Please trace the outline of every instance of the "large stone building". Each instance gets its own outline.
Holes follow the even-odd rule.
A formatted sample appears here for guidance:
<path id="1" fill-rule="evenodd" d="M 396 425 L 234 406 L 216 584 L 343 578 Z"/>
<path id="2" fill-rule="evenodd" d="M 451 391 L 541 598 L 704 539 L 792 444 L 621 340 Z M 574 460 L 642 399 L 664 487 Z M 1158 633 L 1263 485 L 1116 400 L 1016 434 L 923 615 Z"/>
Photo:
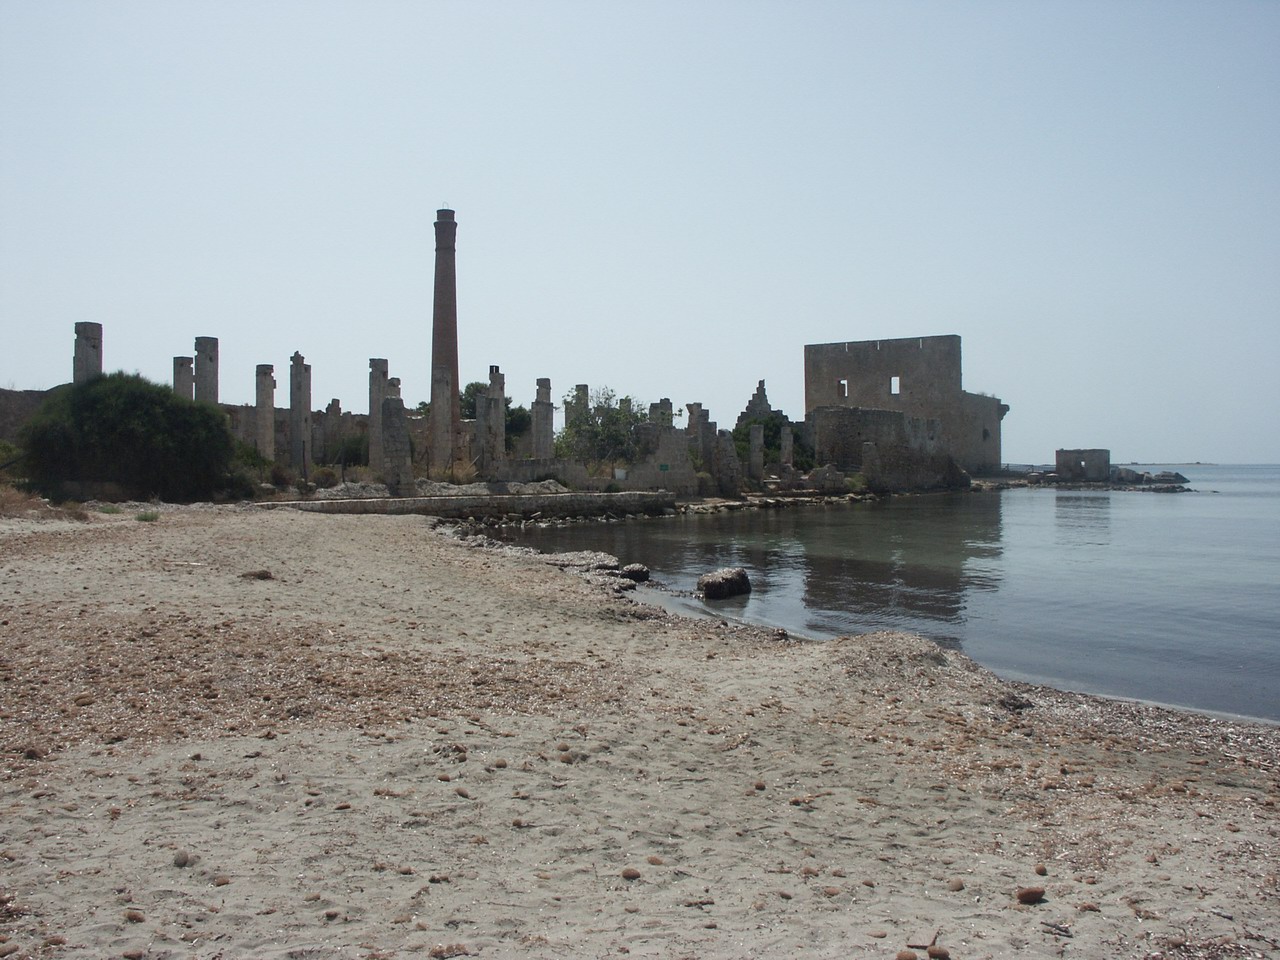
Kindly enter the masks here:
<path id="1" fill-rule="evenodd" d="M 997 397 L 963 391 L 961 377 L 961 338 L 957 335 L 805 345 L 804 351 L 805 405 L 807 419 L 824 408 L 848 408 L 877 411 L 893 411 L 924 422 L 916 432 L 923 430 L 933 451 L 946 454 L 970 474 L 990 473 L 1001 469 L 1001 421 L 1010 408 Z M 822 445 L 823 437 L 815 436 L 815 446 Z"/>

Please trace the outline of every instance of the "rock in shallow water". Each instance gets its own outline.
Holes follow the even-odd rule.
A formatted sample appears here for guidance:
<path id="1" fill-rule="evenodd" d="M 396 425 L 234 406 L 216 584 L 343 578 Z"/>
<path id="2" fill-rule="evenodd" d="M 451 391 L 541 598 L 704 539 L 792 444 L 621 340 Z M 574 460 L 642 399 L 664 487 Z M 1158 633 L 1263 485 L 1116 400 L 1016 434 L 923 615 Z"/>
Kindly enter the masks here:
<path id="1" fill-rule="evenodd" d="M 701 576 L 697 582 L 697 590 L 707 599 L 718 599 L 751 593 L 751 584 L 744 568 L 737 568 L 724 568 Z"/>

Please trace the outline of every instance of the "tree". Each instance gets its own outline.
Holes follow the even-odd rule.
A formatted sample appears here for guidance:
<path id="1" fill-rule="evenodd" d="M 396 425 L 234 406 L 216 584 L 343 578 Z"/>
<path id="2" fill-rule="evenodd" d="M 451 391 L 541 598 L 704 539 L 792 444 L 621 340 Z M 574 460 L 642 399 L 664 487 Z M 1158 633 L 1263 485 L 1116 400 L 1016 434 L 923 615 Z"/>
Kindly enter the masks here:
<path id="1" fill-rule="evenodd" d="M 575 396 L 571 394 L 565 397 L 566 424 L 555 440 L 556 456 L 580 461 L 594 468 L 621 463 L 633 463 L 640 455 L 640 426 L 648 421 L 647 413 L 642 411 L 643 405 L 629 397 L 618 398 L 610 388 L 603 387 L 592 392 L 585 408 L 578 404 Z"/>
<path id="2" fill-rule="evenodd" d="M 47 496 L 61 496 L 64 484 L 76 482 L 109 482 L 121 485 L 130 496 L 178 501 L 209 499 L 228 482 L 235 446 L 225 415 L 214 405 L 182 399 L 167 387 L 121 372 L 61 388 L 51 394 L 22 432 L 28 479 Z"/>

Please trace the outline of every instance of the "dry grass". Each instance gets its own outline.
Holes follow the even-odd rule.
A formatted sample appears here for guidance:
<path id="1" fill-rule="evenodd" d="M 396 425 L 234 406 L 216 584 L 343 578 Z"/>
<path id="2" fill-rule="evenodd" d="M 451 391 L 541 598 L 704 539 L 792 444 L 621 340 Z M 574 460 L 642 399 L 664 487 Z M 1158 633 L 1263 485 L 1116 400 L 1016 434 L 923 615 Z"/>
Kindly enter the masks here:
<path id="1" fill-rule="evenodd" d="M 24 491 L 9 484 L 0 484 L 0 518 L 35 519 L 69 519 L 85 522 L 91 517 L 81 504 L 71 501 L 55 505 L 36 495 Z"/>

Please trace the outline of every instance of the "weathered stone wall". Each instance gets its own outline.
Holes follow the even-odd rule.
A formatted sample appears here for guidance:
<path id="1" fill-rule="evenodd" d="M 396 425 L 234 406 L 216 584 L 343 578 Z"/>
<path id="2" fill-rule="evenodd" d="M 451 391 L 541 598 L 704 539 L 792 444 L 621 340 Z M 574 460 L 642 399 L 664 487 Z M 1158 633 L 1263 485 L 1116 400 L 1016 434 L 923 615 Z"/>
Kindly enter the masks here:
<path id="1" fill-rule="evenodd" d="M 501 465 L 497 472 L 497 479 L 502 481 L 529 483 L 549 479 L 554 479 L 566 486 L 576 489 L 584 489 L 591 485 L 585 465 L 579 462 L 558 458 L 535 458 L 524 460 L 508 460 Z"/>
<path id="2" fill-rule="evenodd" d="M 656 449 L 642 460 L 628 467 L 625 480 L 617 481 L 619 487 L 629 490 L 669 490 L 682 497 L 694 496 L 697 492 L 697 478 L 690 459 L 688 443 L 683 430 L 668 426 L 658 428 L 654 440 Z"/>
<path id="3" fill-rule="evenodd" d="M 751 420 L 768 418 L 773 412 L 768 399 L 765 386 L 765 382 L 762 378 L 758 383 L 756 390 L 746 407 L 739 415 L 734 427 L 739 427 Z"/>
<path id="4" fill-rule="evenodd" d="M 1105 482 L 1110 480 L 1110 449 L 1060 449 L 1055 452 L 1055 471 L 1061 479 Z"/>
<path id="5" fill-rule="evenodd" d="M 913 417 L 939 421 L 939 437 L 946 451 L 965 469 L 978 473 L 1000 468 L 1000 421 L 1009 408 L 997 398 L 963 392 L 961 380 L 961 337 L 954 335 L 930 337 L 807 345 L 804 349 L 806 415 L 819 408 L 837 406 L 897 411 Z"/>
<path id="6" fill-rule="evenodd" d="M 871 488 L 878 491 L 925 490 L 966 486 L 967 479 L 940 442 L 938 421 L 909 417 L 899 411 L 831 406 L 812 411 L 807 419 L 814 441 L 816 463 L 833 465 L 844 474 L 862 473 Z"/>

